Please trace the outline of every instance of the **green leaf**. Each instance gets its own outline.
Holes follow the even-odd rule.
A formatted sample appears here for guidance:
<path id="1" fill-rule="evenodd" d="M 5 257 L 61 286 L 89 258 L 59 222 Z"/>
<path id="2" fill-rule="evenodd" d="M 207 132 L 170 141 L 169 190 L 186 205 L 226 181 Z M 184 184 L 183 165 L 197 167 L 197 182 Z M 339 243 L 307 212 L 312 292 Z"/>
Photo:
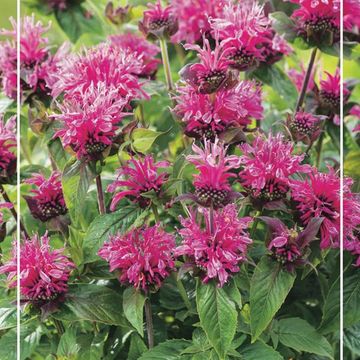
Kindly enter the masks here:
<path id="1" fill-rule="evenodd" d="M 256 341 L 255 343 L 247 346 L 239 351 L 242 356 L 242 360 L 257 360 L 261 359 L 272 360 L 283 360 L 283 357 L 275 350 L 270 346 L 265 344 L 264 343 L 260 341 Z"/>
<path id="2" fill-rule="evenodd" d="M 201 325 L 205 332 L 209 341 L 214 348 L 221 359 L 225 359 L 226 354 L 230 347 L 235 334 L 237 323 L 237 313 L 234 302 L 230 299 L 224 289 L 217 287 L 215 283 L 204 284 L 199 281 L 197 285 L 196 294 L 196 303 Z"/>
<path id="3" fill-rule="evenodd" d="M 360 154 L 360 150 L 351 150 L 353 151 L 349 151 L 345 158 L 344 165 L 344 171 L 346 175 L 356 178 L 360 178 L 360 171 L 359 162 Z"/>
<path id="4" fill-rule="evenodd" d="M 76 212 L 81 210 L 85 198 L 90 185 L 93 180 L 95 176 L 94 175 L 89 168 L 86 162 L 84 162 L 77 160 L 71 159 L 66 165 L 63 171 L 62 182 L 63 191 L 66 204 L 69 210 L 75 210 L 75 216 L 77 216 Z"/>
<path id="5" fill-rule="evenodd" d="M 287 102 L 289 107 L 292 108 L 295 104 L 297 99 L 298 93 L 296 87 L 290 79 L 279 66 L 275 65 L 271 66 L 262 66 L 257 69 L 251 73 L 254 77 L 266 84 L 270 86 Z"/>
<path id="6" fill-rule="evenodd" d="M 161 135 L 165 133 L 161 132 L 157 132 L 150 129 L 142 128 L 136 128 L 131 134 L 132 142 L 132 146 L 135 151 L 142 153 L 147 153 L 151 148 L 156 139 Z"/>
<path id="7" fill-rule="evenodd" d="M 293 285 L 296 276 L 282 269 L 281 264 L 272 260 L 269 256 L 264 256 L 257 265 L 252 278 L 250 288 L 250 312 L 252 340 L 254 342 L 266 328 L 282 305 Z"/>
<path id="8" fill-rule="evenodd" d="M 66 165 L 68 162 L 69 158 L 69 154 L 64 151 L 61 141 L 59 138 L 55 138 L 57 139 L 52 140 L 48 143 L 48 147 L 50 154 L 50 155 L 60 170 L 63 170 Z"/>
<path id="9" fill-rule="evenodd" d="M 122 316 L 122 298 L 117 292 L 103 285 L 87 284 L 79 284 L 75 285 L 70 285 L 69 290 L 66 296 L 66 300 L 57 312 L 52 315 L 59 320 L 72 321 L 76 321 L 85 320 L 98 322 L 110 325 L 124 325 L 124 319 Z"/>
<path id="10" fill-rule="evenodd" d="M 304 320 L 299 318 L 288 318 L 279 320 L 277 330 L 280 342 L 284 345 L 300 352 L 303 351 L 327 357 L 333 360 L 333 349 L 329 342 L 321 335 L 308 323 Z"/>
<path id="11" fill-rule="evenodd" d="M 294 40 L 297 34 L 296 30 L 296 26 L 293 20 L 292 20 L 283 12 L 277 11 L 279 12 L 274 12 L 269 15 L 269 17 L 272 21 L 272 26 L 275 31 L 280 35 L 284 35 L 284 37 L 287 41 L 291 41 Z"/>
<path id="12" fill-rule="evenodd" d="M 16 307 L 11 307 L 13 308 L 0 308 L 0 331 L 5 330 L 7 330 L 16 327 L 16 318 L 17 320 L 16 311 Z"/>
<path id="13" fill-rule="evenodd" d="M 133 333 L 131 336 L 129 349 L 128 356 L 127 360 L 138 360 L 141 355 L 148 350 L 144 342 L 141 338 L 137 333 Z"/>
<path id="14" fill-rule="evenodd" d="M 331 286 L 327 294 L 322 311 L 323 314 L 321 324 L 319 330 L 321 333 L 326 334 L 338 330 L 340 326 L 340 279 L 339 276 Z"/>
<path id="15" fill-rule="evenodd" d="M 6 97 L 2 97 L 4 96 L 0 94 L 0 113 L 3 114 L 4 114 L 9 107 L 14 103 L 14 100 L 11 99 Z"/>
<path id="16" fill-rule="evenodd" d="M 99 259 L 97 253 L 103 243 L 109 239 L 109 236 L 114 234 L 119 231 L 124 232 L 135 222 L 140 212 L 139 208 L 135 205 L 128 205 L 120 208 L 121 209 L 112 213 L 98 216 L 94 220 L 90 225 L 83 242 L 84 259 L 84 263 L 88 263 L 93 262 Z"/>
<path id="17" fill-rule="evenodd" d="M 61 337 L 59 342 L 57 351 L 57 355 L 61 357 L 64 357 L 69 360 L 73 360 L 77 359 L 77 355 L 80 350 L 80 348 L 79 344 L 77 344 L 76 334 L 76 330 L 73 328 L 68 328 L 65 332 Z"/>
<path id="18" fill-rule="evenodd" d="M 184 359 L 181 355 L 182 351 L 189 346 L 191 342 L 187 340 L 178 339 L 174 340 L 169 340 L 160 344 L 156 346 L 152 349 L 142 354 L 139 360 L 173 360 Z"/>
<path id="19" fill-rule="evenodd" d="M 65 11 L 59 10 L 55 12 L 56 18 L 60 26 L 69 38 L 72 43 L 76 43 L 80 36 L 86 33 L 97 34 L 102 33 L 101 25 L 98 20 L 94 15 L 90 16 L 86 16 L 86 11 L 80 4 L 76 4 L 71 6 Z"/>
<path id="20" fill-rule="evenodd" d="M 358 323 L 358 324 L 354 326 L 344 330 L 344 346 L 348 348 L 352 353 L 352 354 L 356 355 L 360 358 L 360 336 L 359 338 L 360 330 L 360 323 Z"/>
<path id="21" fill-rule="evenodd" d="M 349 276 L 348 275 L 344 276 L 343 295 L 344 322 L 344 327 L 346 328 L 351 326 L 355 324 L 360 321 L 360 270 L 356 269 L 354 274 Z"/>
<path id="22" fill-rule="evenodd" d="M 124 291 L 123 296 L 123 307 L 125 316 L 130 323 L 138 332 L 142 337 L 144 336 L 143 325 L 143 311 L 146 298 L 141 292 L 137 290 L 132 287 L 129 287 Z"/>

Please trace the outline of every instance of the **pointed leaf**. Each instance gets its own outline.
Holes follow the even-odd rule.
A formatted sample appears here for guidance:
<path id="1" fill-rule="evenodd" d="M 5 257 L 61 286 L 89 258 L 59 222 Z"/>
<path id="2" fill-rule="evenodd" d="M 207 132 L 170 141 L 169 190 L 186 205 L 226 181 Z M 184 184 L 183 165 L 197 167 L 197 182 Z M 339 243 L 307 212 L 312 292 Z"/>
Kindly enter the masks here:
<path id="1" fill-rule="evenodd" d="M 143 311 L 146 298 L 141 292 L 132 287 L 128 287 L 123 294 L 123 307 L 125 316 L 132 326 L 137 330 L 139 334 L 143 337 L 144 333 L 143 328 Z"/>

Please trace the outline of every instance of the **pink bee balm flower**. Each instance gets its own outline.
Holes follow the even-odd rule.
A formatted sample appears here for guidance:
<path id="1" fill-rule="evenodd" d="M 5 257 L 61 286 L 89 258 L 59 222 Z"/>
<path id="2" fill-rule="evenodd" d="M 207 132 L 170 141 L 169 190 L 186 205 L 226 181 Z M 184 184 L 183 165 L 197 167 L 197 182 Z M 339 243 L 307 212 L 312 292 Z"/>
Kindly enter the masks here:
<path id="1" fill-rule="evenodd" d="M 104 83 L 99 83 L 98 85 L 90 84 L 77 99 L 69 98 L 60 106 L 61 114 L 57 114 L 52 116 L 62 122 L 63 127 L 55 133 L 54 137 L 60 137 L 64 148 L 69 148 L 76 153 L 78 159 L 96 160 L 104 156 L 104 152 L 108 147 L 112 145 L 116 132 L 123 117 L 127 114 L 122 111 L 128 100 L 118 96 L 118 89 L 113 88 L 107 89 Z"/>
<path id="2" fill-rule="evenodd" d="M 290 177 L 296 173 L 309 171 L 309 165 L 301 165 L 305 155 L 293 155 L 293 144 L 285 141 L 282 134 L 274 135 L 270 134 L 268 138 L 259 136 L 255 138 L 252 145 L 248 144 L 239 145 L 244 154 L 240 158 L 242 169 L 239 174 L 240 182 L 250 193 L 252 197 L 262 200 L 267 201 L 279 200 L 285 197 L 289 189 L 290 181 Z"/>
<path id="3" fill-rule="evenodd" d="M 223 40 L 222 45 L 227 54 L 232 66 L 240 71 L 245 71 L 257 66 L 259 62 L 265 60 L 261 49 L 264 43 L 269 42 L 265 35 L 270 23 L 268 18 L 264 15 L 263 7 L 256 2 L 246 1 L 236 5 L 229 1 L 227 5 L 225 6 L 221 17 L 212 20 L 212 26 L 214 33 L 218 35 L 221 40 Z"/>
<path id="4" fill-rule="evenodd" d="M 20 276 L 20 292 L 25 301 L 29 301 L 40 306 L 52 301 L 61 300 L 68 290 L 68 282 L 71 270 L 76 266 L 63 254 L 64 250 L 60 249 L 52 250 L 49 244 L 50 240 L 47 234 L 41 237 L 36 234 L 30 239 L 26 239 L 20 246 L 20 273 L 17 272 L 17 259 L 16 244 L 14 241 L 13 250 L 13 258 L 0 267 L 0 273 L 6 273 L 10 288 L 16 287 L 16 277 Z"/>
<path id="5" fill-rule="evenodd" d="M 297 4 L 301 7 L 292 13 L 292 18 L 296 20 L 299 28 L 302 30 L 307 37 L 314 35 L 317 40 L 321 40 L 321 37 L 327 32 L 333 33 L 334 39 L 337 41 L 339 37 L 340 21 L 340 6 L 341 8 L 340 0 L 289 0 L 292 2 Z"/>
<path id="6" fill-rule="evenodd" d="M 183 242 L 176 250 L 176 256 L 184 255 L 189 262 L 195 266 L 200 272 L 203 282 L 206 283 L 213 279 L 218 282 L 218 286 L 222 287 L 229 279 L 232 275 L 240 271 L 239 265 L 246 260 L 246 256 L 247 248 L 252 242 L 247 231 L 251 218 L 238 218 L 237 210 L 234 205 L 228 205 L 222 209 L 214 212 L 213 217 L 213 222 L 210 218 L 210 210 L 206 209 L 201 209 L 205 220 L 205 226 L 203 229 L 200 222 L 197 221 L 197 213 L 191 214 L 189 218 L 181 219 L 181 223 L 183 227 L 179 232 L 182 238 Z"/>
<path id="7" fill-rule="evenodd" d="M 160 194 L 161 188 L 164 183 L 167 179 L 168 175 L 167 173 L 158 173 L 158 168 L 165 168 L 170 164 L 166 161 L 155 162 L 153 157 L 149 154 L 142 159 L 130 159 L 125 166 L 122 166 L 118 171 L 118 179 L 108 186 L 107 191 L 110 192 L 116 192 L 118 187 L 125 188 L 116 194 L 113 199 L 110 207 L 111 211 L 114 211 L 118 203 L 122 198 L 126 197 L 139 203 L 140 207 L 147 207 L 150 203 L 150 199 L 143 197 L 142 194 L 153 190 L 155 193 Z"/>
<path id="8" fill-rule="evenodd" d="M 343 17 L 344 29 L 348 31 L 355 31 L 360 29 L 360 4 L 358 0 L 343 0 Z"/>
<path id="9" fill-rule="evenodd" d="M 48 39 L 43 36 L 50 28 L 50 24 L 46 27 L 39 21 L 35 22 L 35 15 L 23 17 L 20 26 L 20 65 L 21 87 L 23 91 L 34 91 L 47 92 L 46 85 L 46 74 L 42 68 L 42 63 L 51 55 L 47 46 Z M 16 99 L 16 57 L 17 24 L 14 18 L 10 18 L 14 30 L 1 30 L 0 35 L 10 36 L 13 40 L 12 42 L 8 41 L 1 44 L 0 69 L 4 90 L 7 96 Z"/>
<path id="10" fill-rule="evenodd" d="M 173 111 L 181 118 L 186 127 L 184 132 L 189 136 L 200 138 L 204 137 L 209 138 L 213 138 L 231 126 L 236 127 L 243 127 L 251 123 L 252 119 L 257 119 L 259 120 L 263 118 L 263 109 L 261 101 L 261 88 L 256 83 L 249 81 L 242 81 L 237 85 L 230 89 L 224 89 L 216 93 L 214 98 L 207 94 L 200 94 L 190 85 L 177 87 L 178 94 L 175 98 L 177 104 Z"/>
<path id="11" fill-rule="evenodd" d="M 160 0 L 156 0 L 158 1 L 154 4 L 148 3 L 148 9 L 144 11 L 143 20 L 139 22 L 139 29 L 143 32 L 145 36 L 149 37 L 162 38 L 169 38 L 177 32 L 178 28 L 178 24 L 176 14 L 173 10 L 171 5 L 164 8 L 162 6 Z"/>
<path id="12" fill-rule="evenodd" d="M 175 267 L 174 257 L 175 241 L 174 236 L 165 232 L 159 225 L 151 227 L 145 227 L 141 229 L 134 229 L 123 235 L 119 234 L 110 237 L 110 241 L 105 243 L 98 253 L 99 256 L 109 262 L 111 272 L 116 270 L 120 272 L 119 281 L 125 285 L 131 284 L 137 289 L 141 289 L 146 293 L 150 290 L 158 289 L 164 280 Z"/>
<path id="13" fill-rule="evenodd" d="M 293 137 L 297 141 L 301 141 L 307 144 L 313 143 L 319 136 L 321 132 L 320 125 L 322 120 L 318 117 L 306 112 L 300 111 L 293 116 L 289 116 L 287 121 L 287 125 Z"/>
<path id="14" fill-rule="evenodd" d="M 154 58 L 160 53 L 160 48 L 157 46 L 149 42 L 142 37 L 135 34 L 129 33 L 125 33 L 127 34 L 111 35 L 109 38 L 113 46 L 117 47 L 123 51 L 127 52 L 132 53 L 139 59 L 143 66 L 141 69 L 140 73 L 135 73 L 136 76 L 147 78 L 153 78 L 156 74 L 159 63 L 161 63 L 161 60 Z"/>
<path id="15" fill-rule="evenodd" d="M 26 184 L 36 185 L 36 188 L 30 191 L 34 196 L 24 196 L 25 199 L 33 216 L 38 219 L 44 222 L 58 216 L 63 215 L 68 211 L 64 199 L 61 181 L 61 174 L 55 170 L 47 180 L 42 174 L 33 174 L 33 177 L 25 180 Z"/>
<path id="16" fill-rule="evenodd" d="M 293 51 L 292 47 L 288 44 L 284 38 L 273 31 L 269 30 L 264 37 L 270 40 L 263 43 L 262 51 L 262 55 L 264 58 L 263 62 L 268 65 L 271 65 L 281 60 L 284 55 L 290 55 Z"/>
<path id="17" fill-rule="evenodd" d="M 281 220 L 264 216 L 259 218 L 264 221 L 268 226 L 271 233 L 271 240 L 267 247 L 271 252 L 274 259 L 279 262 L 289 271 L 294 271 L 296 267 L 303 265 L 307 262 L 306 257 L 307 249 L 311 241 L 315 240 L 316 236 L 318 233 L 323 219 L 319 218 L 312 218 L 304 230 L 300 231 L 296 228 L 289 229 Z"/>
<path id="18" fill-rule="evenodd" d="M 349 178 L 344 178 L 343 205 L 343 213 L 344 211 L 343 219 L 344 223 L 343 227 L 344 237 L 344 249 L 350 252 L 357 257 L 356 266 L 360 266 L 360 194 L 352 193 L 351 188 L 353 184 L 353 180 Z"/>
<path id="19" fill-rule="evenodd" d="M 207 140 L 204 141 L 204 149 L 202 149 L 193 143 L 192 149 L 195 155 L 188 155 L 187 160 L 193 164 L 194 164 L 199 173 L 194 176 L 195 194 L 198 202 L 203 206 L 218 208 L 223 206 L 230 202 L 234 198 L 234 194 L 229 183 L 229 179 L 237 176 L 230 170 L 232 170 L 239 167 L 240 162 L 238 157 L 234 155 L 228 156 L 226 154 L 227 148 L 220 143 L 216 138 L 214 143 Z"/>
<path id="20" fill-rule="evenodd" d="M 224 4 L 224 0 L 215 0 L 211 1 L 205 0 L 171 0 L 170 2 L 174 13 L 177 16 L 179 28 L 176 34 L 172 36 L 171 40 L 175 43 L 178 43 L 182 41 L 193 44 L 201 40 L 203 35 L 207 37 L 210 35 L 211 27 L 209 19 L 216 18 L 221 16 Z"/>
<path id="21" fill-rule="evenodd" d="M 183 79 L 191 84 L 198 92 L 203 93 L 210 94 L 215 92 L 221 88 L 233 87 L 237 81 L 238 73 L 230 70 L 229 68 L 230 62 L 226 57 L 226 53 L 222 49 L 217 40 L 213 51 L 210 46 L 209 40 L 204 37 L 203 40 L 203 48 L 197 45 L 187 44 L 183 47 L 188 50 L 194 50 L 198 52 L 198 56 L 200 60 L 200 63 L 190 64 L 181 70 L 180 74 Z M 232 50 L 228 48 L 227 51 Z"/>
<path id="22" fill-rule="evenodd" d="M 16 170 L 16 148 L 17 144 L 16 133 L 16 118 L 14 115 L 5 122 L 4 118 L 0 114 L 0 179 L 7 179 L 15 174 Z"/>
<path id="23" fill-rule="evenodd" d="M 320 228 L 321 240 L 320 247 L 323 249 L 339 246 L 340 212 L 340 180 L 336 175 L 333 169 L 329 169 L 329 173 L 321 173 L 314 169 L 309 175 L 309 179 L 302 181 L 292 181 L 291 186 L 292 199 L 296 202 L 297 206 L 302 221 L 306 226 L 313 217 L 323 217 L 324 219 Z"/>
<path id="24" fill-rule="evenodd" d="M 333 77 L 329 72 L 325 72 L 327 79 L 321 80 L 320 85 L 320 100 L 323 105 L 333 111 L 334 113 L 339 114 L 340 112 L 340 85 L 341 77 L 339 68 L 337 68 Z M 343 90 L 344 100 L 350 95 L 350 91 L 349 91 L 344 84 Z"/>
<path id="25" fill-rule="evenodd" d="M 65 98 L 73 98 L 80 102 L 83 94 L 90 87 L 97 87 L 100 82 L 107 88 L 117 89 L 118 94 L 113 93 L 114 99 L 121 97 L 130 101 L 134 99 L 148 98 L 147 94 L 142 90 L 142 86 L 137 76 L 132 74 L 140 74 L 143 69 L 143 64 L 136 53 L 131 54 L 113 46 L 110 43 L 102 44 L 84 51 L 82 54 L 75 54 L 64 59 L 59 66 L 57 80 L 54 84 L 52 93 L 53 97 L 58 97 L 61 93 L 65 93 Z"/>

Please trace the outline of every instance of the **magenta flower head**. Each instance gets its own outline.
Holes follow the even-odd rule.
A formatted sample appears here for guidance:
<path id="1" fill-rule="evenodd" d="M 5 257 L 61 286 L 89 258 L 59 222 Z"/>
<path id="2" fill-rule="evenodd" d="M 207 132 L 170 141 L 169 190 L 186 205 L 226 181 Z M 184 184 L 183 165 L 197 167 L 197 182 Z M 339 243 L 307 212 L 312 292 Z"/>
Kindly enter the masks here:
<path id="1" fill-rule="evenodd" d="M 259 136 L 255 138 L 252 145 L 248 144 L 239 145 L 244 154 L 240 157 L 241 165 L 241 170 L 239 174 L 240 182 L 253 198 L 266 202 L 285 198 L 289 188 L 291 175 L 301 172 L 308 172 L 311 168 L 307 165 L 301 165 L 305 155 L 293 155 L 293 144 L 285 141 L 282 134 L 274 135 L 270 134 L 268 138 Z"/>
<path id="2" fill-rule="evenodd" d="M 143 194 L 152 191 L 159 195 L 160 195 L 162 186 L 169 176 L 166 172 L 158 173 L 159 168 L 165 168 L 170 164 L 166 161 L 155 162 L 153 157 L 150 154 L 141 159 L 137 159 L 133 158 L 128 160 L 127 164 L 121 167 L 118 171 L 118 178 L 113 183 L 108 186 L 107 191 L 110 192 L 116 192 L 119 187 L 123 190 L 116 193 L 112 200 L 110 207 L 110 211 L 114 211 L 120 200 L 126 197 L 133 201 L 137 202 L 143 208 L 150 205 L 150 199 L 141 195 Z"/>
<path id="3" fill-rule="evenodd" d="M 227 129 L 231 127 L 244 127 L 252 122 L 253 118 L 259 120 L 263 118 L 262 96 L 261 87 L 251 81 L 241 81 L 236 86 L 226 90 L 223 89 L 215 93 L 215 97 L 212 98 L 209 94 L 200 94 L 190 85 L 176 87 L 178 95 L 174 97 L 177 103 L 174 109 L 175 114 L 181 119 L 185 126 L 185 133 L 189 136 L 197 138 L 204 138 L 213 139 Z"/>
<path id="4" fill-rule="evenodd" d="M 198 45 L 187 44 L 184 46 L 186 50 L 195 50 L 198 54 L 200 61 L 200 63 L 186 65 L 180 72 L 181 78 L 189 83 L 200 93 L 209 94 L 213 93 L 222 88 L 228 88 L 234 86 L 237 82 L 238 76 L 237 72 L 229 68 L 230 62 L 226 56 L 226 52 L 223 51 L 217 39 L 216 38 L 215 48 L 213 51 L 210 46 L 209 40 L 203 37 L 203 49 Z M 227 51 L 232 50 L 228 48 Z"/>
<path id="5" fill-rule="evenodd" d="M 246 256 L 247 248 L 252 242 L 246 230 L 251 222 L 251 218 L 238 218 L 237 210 L 234 205 L 228 205 L 222 209 L 214 212 L 213 220 L 210 219 L 210 210 L 202 208 L 201 210 L 205 220 L 205 227 L 201 227 L 201 222 L 198 222 L 196 213 L 191 214 L 189 218 L 181 219 L 181 223 L 183 227 L 179 232 L 182 238 L 183 242 L 176 250 L 176 256 L 184 256 L 187 262 L 194 266 L 205 284 L 213 278 L 221 288 L 230 278 L 234 274 L 240 271 L 240 264 L 246 261 Z"/>
<path id="6" fill-rule="evenodd" d="M 63 300 L 68 288 L 68 282 L 71 270 L 75 267 L 65 254 L 63 249 L 52 250 L 50 246 L 50 240 L 46 232 L 44 236 L 40 237 L 36 234 L 30 239 L 26 239 L 20 246 L 20 273 L 17 272 L 17 266 L 16 243 L 13 244 L 13 258 L 0 267 L 0 273 L 9 275 L 7 277 L 10 289 L 16 287 L 16 277 L 20 276 L 20 292 L 24 301 L 29 302 L 39 307 Z"/>
<path id="7" fill-rule="evenodd" d="M 56 75 L 58 80 L 53 84 L 52 96 L 56 97 L 65 92 L 65 98 L 72 98 L 76 101 L 81 101 L 84 93 L 91 87 L 97 88 L 99 83 L 104 84 L 104 87 L 117 89 L 118 93 L 113 95 L 115 99 L 121 97 L 129 101 L 136 99 L 148 98 L 148 95 L 143 91 L 142 86 L 138 78 L 135 74 L 140 74 L 143 69 L 143 64 L 136 53 L 125 52 L 109 43 L 105 43 L 83 51 L 83 54 L 76 54 L 67 57 L 59 64 L 59 68 Z"/>
<path id="8" fill-rule="evenodd" d="M 210 1 L 206 0 L 171 0 L 170 2 L 174 13 L 177 17 L 179 30 L 171 38 L 172 42 L 177 43 L 184 41 L 184 42 L 193 44 L 202 40 L 202 36 L 205 35 L 208 39 L 211 35 L 211 27 L 209 19 L 220 17 L 222 13 L 224 4 L 224 0 L 214 0 Z"/>
<path id="9" fill-rule="evenodd" d="M 309 113 L 301 111 L 299 111 L 293 116 L 289 115 L 287 119 L 287 126 L 290 131 L 292 136 L 295 141 L 300 141 L 304 143 L 309 145 L 309 144 L 314 142 L 319 136 L 321 132 L 320 126 L 322 119 Z"/>
<path id="10" fill-rule="evenodd" d="M 30 191 L 34 196 L 24 196 L 32 215 L 37 219 L 44 222 L 67 213 L 67 209 L 63 194 L 61 180 L 61 174 L 55 170 L 47 180 L 42 174 L 32 174 L 34 176 L 24 181 L 26 184 L 30 184 L 36 186 L 36 188 Z"/>
<path id="11" fill-rule="evenodd" d="M 340 12 L 341 4 L 340 0 L 290 0 L 290 1 L 299 5 L 299 8 L 293 12 L 292 17 L 297 23 L 297 26 L 301 35 L 308 39 L 313 39 L 317 42 L 324 42 L 324 38 L 329 45 L 329 40 L 331 40 L 330 46 L 333 41 L 338 41 L 340 33 Z"/>
<path id="12" fill-rule="evenodd" d="M 195 155 L 188 155 L 187 160 L 193 164 L 199 173 L 194 175 L 195 197 L 195 201 L 201 205 L 207 207 L 213 206 L 215 209 L 220 208 L 232 201 L 237 196 L 232 190 L 228 180 L 237 176 L 231 170 L 238 168 L 240 163 L 239 157 L 233 155 L 227 156 L 226 154 L 227 148 L 216 139 L 214 143 L 208 140 L 204 140 L 204 149 L 202 149 L 193 143 L 192 149 Z"/>
<path id="13" fill-rule="evenodd" d="M 307 180 L 301 181 L 292 180 L 291 185 L 291 195 L 300 214 L 300 218 L 304 225 L 308 224 L 313 217 L 320 217 L 324 218 L 320 228 L 321 239 L 320 248 L 325 249 L 339 246 L 340 216 L 340 180 L 333 169 L 329 168 L 329 173 L 322 173 L 314 169 Z"/>
<path id="14" fill-rule="evenodd" d="M 155 4 L 148 3 L 148 9 L 144 11 L 143 20 L 139 22 L 139 29 L 146 37 L 154 39 L 159 38 L 163 38 L 168 39 L 177 32 L 178 28 L 178 22 L 175 14 L 171 5 L 163 8 L 160 0 L 157 0 Z"/>
<path id="15" fill-rule="evenodd" d="M 333 75 L 327 72 L 324 73 L 327 75 L 327 79 L 321 80 L 320 85 L 320 101 L 323 106 L 331 111 L 335 114 L 340 114 L 340 85 L 341 77 L 339 68 L 337 68 L 335 74 Z M 350 94 L 350 92 L 344 84 L 343 90 L 344 100 L 346 100 Z"/>
<path id="16" fill-rule="evenodd" d="M 129 33 L 124 34 L 112 35 L 109 38 L 112 44 L 123 51 L 128 52 L 135 55 L 139 60 L 143 64 L 139 72 L 134 74 L 142 78 L 154 78 L 157 71 L 158 66 L 161 61 L 160 59 L 154 58 L 160 53 L 160 48 L 154 44 L 150 43 L 144 38 L 135 34 Z"/>
<path id="17" fill-rule="evenodd" d="M 17 161 L 16 152 L 17 141 L 16 136 L 16 117 L 14 116 L 10 117 L 5 123 L 4 117 L 0 115 L 0 183 L 7 183 L 10 179 L 16 172 L 16 165 Z"/>
<path id="18" fill-rule="evenodd" d="M 353 184 L 353 180 L 349 178 L 344 178 L 343 205 L 343 219 L 344 223 L 343 227 L 344 239 L 344 249 L 348 251 L 353 254 L 356 258 L 355 266 L 360 266 L 360 194 L 352 193 L 351 188 Z"/>
<path id="19" fill-rule="evenodd" d="M 263 7 L 256 2 L 246 1 L 236 5 L 229 1 L 223 11 L 221 17 L 212 20 L 212 26 L 214 33 L 218 33 L 224 50 L 228 55 L 228 57 L 231 62 L 231 66 L 240 71 L 245 71 L 253 68 L 259 65 L 259 62 L 265 60 L 261 50 L 264 44 L 270 40 L 265 36 L 269 25 L 269 19 L 264 15 Z"/>
<path id="20" fill-rule="evenodd" d="M 259 218 L 267 224 L 271 233 L 271 239 L 268 245 L 268 249 L 271 253 L 273 258 L 280 263 L 289 271 L 294 271 L 296 267 L 303 265 L 307 263 L 306 258 L 309 252 L 308 245 L 315 239 L 323 220 L 322 218 L 312 218 L 304 230 L 300 231 L 295 227 L 290 229 L 279 219 L 264 216 Z"/>
<path id="21" fill-rule="evenodd" d="M 293 51 L 292 47 L 289 45 L 283 37 L 277 34 L 272 30 L 268 30 L 265 37 L 269 40 L 263 43 L 262 52 L 264 59 L 262 63 L 269 65 L 271 65 L 281 60 L 284 55 L 290 55 Z"/>
<path id="22" fill-rule="evenodd" d="M 75 98 L 68 98 L 59 106 L 62 113 L 52 116 L 56 119 L 62 122 L 62 128 L 55 133 L 54 138 L 58 137 L 62 140 L 63 147 L 75 152 L 78 159 L 84 159 L 89 161 L 102 159 L 109 153 L 105 151 L 110 149 L 122 118 L 127 114 L 122 111 L 124 107 L 127 103 L 127 99 L 118 96 L 118 89 L 113 88 L 107 89 L 105 83 L 100 83 L 96 85 L 92 84 L 80 95 Z"/>
<path id="23" fill-rule="evenodd" d="M 50 55 L 47 45 L 47 39 L 43 35 L 50 29 L 50 24 L 46 27 L 39 21 L 35 22 L 35 14 L 31 16 L 27 16 L 22 19 L 20 26 L 20 66 L 21 88 L 24 91 L 34 91 L 46 92 L 46 73 L 42 68 L 42 64 Z M 17 24 L 14 18 L 10 18 L 14 30 L 1 30 L 0 34 L 8 36 L 12 38 L 12 42 L 7 41 L 1 44 L 2 55 L 0 55 L 0 71 L 2 74 L 3 87 L 6 95 L 12 98 L 16 98 L 16 69 L 17 63 L 16 56 Z"/>
<path id="24" fill-rule="evenodd" d="M 356 30 L 360 28 L 360 5 L 359 1 L 355 0 L 343 0 L 343 19 L 344 27 L 345 31 L 352 32 L 356 32 Z"/>
<path id="25" fill-rule="evenodd" d="M 98 255 L 109 263 L 110 267 L 110 271 L 119 271 L 119 281 L 125 285 L 131 285 L 137 289 L 142 289 L 146 294 L 150 291 L 155 291 L 161 287 L 163 281 L 169 276 L 171 271 L 175 268 L 174 256 L 175 244 L 175 239 L 173 235 L 167 233 L 158 225 L 151 227 L 146 226 L 141 229 L 134 229 L 123 235 L 119 234 L 110 237 L 110 241 L 105 243 L 98 253 Z"/>

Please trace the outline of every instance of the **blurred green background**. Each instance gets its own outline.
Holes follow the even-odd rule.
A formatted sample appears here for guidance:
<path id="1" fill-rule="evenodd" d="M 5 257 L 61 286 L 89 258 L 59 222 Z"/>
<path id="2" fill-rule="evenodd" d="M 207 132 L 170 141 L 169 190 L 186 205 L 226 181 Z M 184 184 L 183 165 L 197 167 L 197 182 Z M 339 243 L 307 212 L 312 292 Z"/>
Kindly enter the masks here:
<path id="1" fill-rule="evenodd" d="M 0 9 L 0 28 L 9 28 L 9 17 L 14 16 L 12 17 L 16 17 L 16 0 L 1 0 Z"/>

